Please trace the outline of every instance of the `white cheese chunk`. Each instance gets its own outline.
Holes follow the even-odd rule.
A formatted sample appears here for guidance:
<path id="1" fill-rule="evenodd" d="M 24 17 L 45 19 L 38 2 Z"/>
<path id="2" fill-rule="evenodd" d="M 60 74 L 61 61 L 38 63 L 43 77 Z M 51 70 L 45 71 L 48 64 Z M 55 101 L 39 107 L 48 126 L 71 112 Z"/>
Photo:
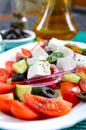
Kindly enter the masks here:
<path id="1" fill-rule="evenodd" d="M 65 71 L 70 70 L 76 68 L 76 63 L 72 57 L 70 56 L 66 56 L 68 57 L 60 58 L 57 60 L 57 66 L 60 70 L 64 70 Z"/>
<path id="2" fill-rule="evenodd" d="M 40 57 L 36 57 L 28 58 L 27 61 L 28 65 L 33 65 L 35 62 L 43 60 L 46 60 L 46 57 L 44 56 L 38 56 Z"/>
<path id="3" fill-rule="evenodd" d="M 77 66 L 82 67 L 86 67 L 86 56 L 80 54 L 76 54 L 75 57 L 75 61 Z"/>
<path id="4" fill-rule="evenodd" d="M 50 68 L 50 64 L 46 61 L 47 62 L 40 61 L 35 62 L 31 67 L 30 65 L 30 68 L 28 70 L 27 78 L 29 79 L 30 78 L 36 77 L 43 76 L 51 74 Z"/>
<path id="5" fill-rule="evenodd" d="M 58 47 L 56 51 L 61 52 L 62 52 L 64 57 L 66 56 L 70 56 L 74 57 L 74 52 L 70 49 L 64 46 L 59 46 L 61 47 Z"/>
<path id="6" fill-rule="evenodd" d="M 48 46 L 52 51 L 56 51 L 58 47 L 63 46 L 64 46 L 64 41 L 63 40 L 59 40 L 55 38 L 53 38 L 49 41 Z"/>
<path id="7" fill-rule="evenodd" d="M 32 52 L 32 56 L 34 57 L 45 56 L 47 60 L 48 56 L 47 52 L 44 50 L 44 49 L 39 46 L 40 47 L 36 47 Z"/>

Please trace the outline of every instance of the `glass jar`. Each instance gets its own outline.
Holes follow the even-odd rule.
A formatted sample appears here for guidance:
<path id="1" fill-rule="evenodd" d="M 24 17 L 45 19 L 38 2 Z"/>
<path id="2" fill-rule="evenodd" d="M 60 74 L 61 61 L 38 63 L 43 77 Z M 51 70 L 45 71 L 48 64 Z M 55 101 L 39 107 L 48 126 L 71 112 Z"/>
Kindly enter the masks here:
<path id="1" fill-rule="evenodd" d="M 76 24 L 72 15 L 72 12 L 70 7 L 71 3 L 71 0 L 47 0 L 47 3 L 41 13 L 38 19 L 37 20 L 36 24 L 34 25 L 33 29 L 37 36 L 38 37 L 45 39 L 51 39 L 53 37 L 60 39 L 67 40 L 71 39 L 77 34 L 78 30 L 78 28 Z"/>

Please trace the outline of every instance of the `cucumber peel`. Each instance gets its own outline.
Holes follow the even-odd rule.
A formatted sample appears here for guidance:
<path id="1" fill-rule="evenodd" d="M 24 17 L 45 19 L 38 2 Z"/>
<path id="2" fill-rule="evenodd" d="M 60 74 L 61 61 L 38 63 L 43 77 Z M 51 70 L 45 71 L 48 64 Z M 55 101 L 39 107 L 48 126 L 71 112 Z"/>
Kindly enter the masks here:
<path id="1" fill-rule="evenodd" d="M 31 91 L 32 87 L 28 85 L 29 86 L 25 85 L 16 85 L 15 88 L 15 94 L 18 99 L 23 102 L 24 102 L 24 94 L 26 93 L 27 94 L 31 94 Z"/>
<path id="2" fill-rule="evenodd" d="M 75 73 L 66 73 L 68 74 L 64 74 L 62 80 L 63 81 L 68 81 L 74 83 L 79 83 L 82 77 L 79 75 Z"/>
<path id="3" fill-rule="evenodd" d="M 23 59 L 13 64 L 13 69 L 18 73 L 23 73 L 28 69 L 28 65 L 26 61 L 26 59 Z"/>

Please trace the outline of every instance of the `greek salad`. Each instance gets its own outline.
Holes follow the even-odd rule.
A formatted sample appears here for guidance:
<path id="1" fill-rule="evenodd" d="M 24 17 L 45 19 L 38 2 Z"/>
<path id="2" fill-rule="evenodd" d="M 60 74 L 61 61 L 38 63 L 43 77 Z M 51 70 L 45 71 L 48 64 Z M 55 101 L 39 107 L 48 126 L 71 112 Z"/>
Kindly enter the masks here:
<path id="1" fill-rule="evenodd" d="M 68 114 L 68 113 L 73 110 L 71 109 L 81 102 L 86 102 L 86 49 L 82 48 L 75 44 L 71 44 L 68 42 L 64 44 L 64 41 L 53 38 L 51 40 L 47 41 L 41 41 L 36 44 L 32 49 L 26 48 L 21 47 L 21 52 L 18 52 L 14 54 L 14 58 L 9 60 L 5 61 L 4 66 L 4 68 L 0 68 L 0 111 L 13 117 L 25 120 L 36 120 L 45 119 L 62 116 Z"/>

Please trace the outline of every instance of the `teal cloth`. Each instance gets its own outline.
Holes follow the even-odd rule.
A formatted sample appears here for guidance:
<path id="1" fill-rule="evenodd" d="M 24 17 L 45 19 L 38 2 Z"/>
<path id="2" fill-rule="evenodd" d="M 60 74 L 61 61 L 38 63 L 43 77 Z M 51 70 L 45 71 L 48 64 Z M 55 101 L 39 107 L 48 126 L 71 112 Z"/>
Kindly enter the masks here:
<path id="1" fill-rule="evenodd" d="M 86 32 L 78 32 L 78 34 L 71 40 L 73 41 L 82 42 L 86 43 Z"/>
<path id="2" fill-rule="evenodd" d="M 86 120 L 83 121 L 78 123 L 71 127 L 67 129 L 67 128 L 63 130 L 86 130 Z M 86 43 L 86 32 L 78 32 L 78 34 L 71 40 L 74 41 L 78 42 L 82 42 Z M 1 128 L 0 130 L 2 130 Z"/>

